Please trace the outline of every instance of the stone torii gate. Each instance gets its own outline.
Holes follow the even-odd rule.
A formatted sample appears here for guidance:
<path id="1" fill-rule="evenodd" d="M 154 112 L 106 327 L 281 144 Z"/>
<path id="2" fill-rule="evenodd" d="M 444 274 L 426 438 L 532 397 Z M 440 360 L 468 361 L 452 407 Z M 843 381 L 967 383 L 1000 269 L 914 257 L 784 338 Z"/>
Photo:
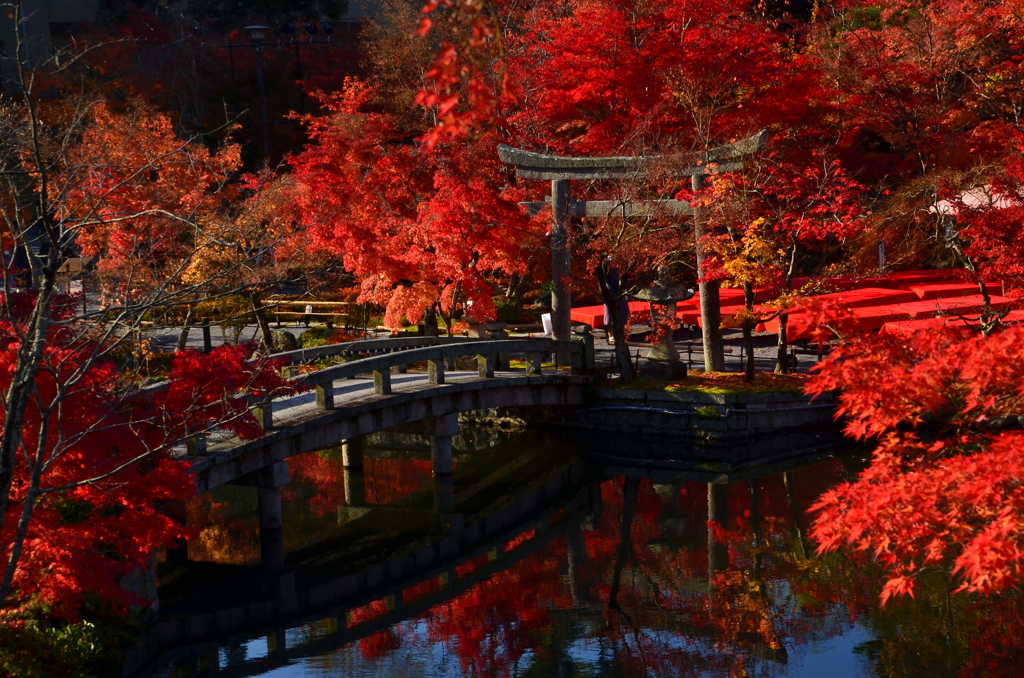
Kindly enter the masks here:
<path id="1" fill-rule="evenodd" d="M 639 177 L 646 173 L 646 168 L 660 158 L 643 156 L 590 158 L 547 155 L 523 150 L 500 144 L 497 150 L 502 162 L 516 166 L 518 178 L 525 179 L 551 180 L 551 195 L 543 202 L 520 203 L 533 215 L 549 203 L 554 211 L 551 229 L 552 272 L 552 322 L 554 339 L 569 340 L 571 327 L 570 254 L 567 244 L 570 217 L 637 216 L 644 213 L 662 213 L 694 217 L 694 229 L 697 242 L 697 268 L 699 278 L 704 276 L 704 252 L 699 243 L 703 230 L 700 218 L 686 201 L 664 200 L 632 202 L 611 200 L 577 201 L 570 197 L 571 180 L 619 179 Z M 753 136 L 705 151 L 702 162 L 672 171 L 676 175 L 692 176 L 693 191 L 702 190 L 705 176 L 736 170 L 742 167 L 744 157 L 764 149 L 770 137 L 768 130 L 763 130 Z M 716 372 L 724 369 L 724 353 L 719 326 L 721 320 L 718 282 L 699 284 L 703 330 L 705 369 Z"/>

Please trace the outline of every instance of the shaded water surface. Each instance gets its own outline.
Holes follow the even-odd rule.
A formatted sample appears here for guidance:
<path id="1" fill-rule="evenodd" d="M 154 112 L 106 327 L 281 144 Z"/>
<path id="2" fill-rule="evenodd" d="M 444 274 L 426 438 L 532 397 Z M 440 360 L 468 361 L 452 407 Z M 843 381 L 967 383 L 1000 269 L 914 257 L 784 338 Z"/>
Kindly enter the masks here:
<path id="1" fill-rule="evenodd" d="M 290 460 L 292 483 L 285 495 L 285 540 L 295 589 L 303 594 L 303 607 L 234 635 L 210 639 L 166 653 L 150 674 L 163 677 L 238 676 L 560 676 L 1000 676 L 1018 675 L 1016 657 L 1024 655 L 1024 608 L 1016 598 L 994 602 L 949 595 L 948 577 L 923 580 L 917 599 L 879 609 L 880 571 L 837 556 L 817 557 L 807 537 L 807 508 L 827 489 L 852 471 L 835 459 L 761 477 L 711 485 L 690 477 L 616 467 L 614 471 L 577 453 L 566 440 L 530 435 L 464 441 L 453 483 L 439 485 L 431 480 L 429 451 L 415 444 L 369 450 L 362 473 L 346 472 L 331 451 Z M 164 615 L 182 615 L 268 593 L 258 585 L 259 544 L 254 489 L 228 487 L 192 503 L 187 518 L 199 531 L 187 549 L 190 563 L 170 562 L 160 570 Z M 358 574 L 361 590 L 342 600 L 319 601 L 317 595 L 351 572 Z M 415 553 L 449 551 L 427 563 Z"/>

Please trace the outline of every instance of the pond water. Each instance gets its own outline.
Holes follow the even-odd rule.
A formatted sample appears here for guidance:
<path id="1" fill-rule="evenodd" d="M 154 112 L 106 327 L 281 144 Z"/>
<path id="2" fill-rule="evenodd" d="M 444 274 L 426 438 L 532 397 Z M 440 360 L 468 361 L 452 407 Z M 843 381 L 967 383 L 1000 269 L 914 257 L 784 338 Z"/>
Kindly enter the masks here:
<path id="1" fill-rule="evenodd" d="M 855 459 L 830 459 L 762 476 L 709 484 L 706 477 L 607 464 L 554 435 L 477 433 L 462 435 L 453 483 L 432 482 L 428 450 L 412 436 L 398 436 L 368 450 L 362 473 L 345 472 L 335 450 L 290 460 L 292 482 L 284 494 L 288 593 L 297 593 L 297 608 L 244 624 L 239 631 L 168 650 L 146 674 L 162 677 L 251 676 L 310 678 L 321 676 L 720 676 L 859 677 L 1016 675 L 1017 656 L 1024 656 L 1024 608 L 1017 597 L 994 602 L 951 595 L 948 576 L 923 579 L 917 598 L 879 608 L 877 601 L 883 578 L 877 568 L 836 555 L 817 556 L 807 536 L 807 510 L 824 491 L 857 471 Z M 159 570 L 164 617 L 223 613 L 279 589 L 260 574 L 255 489 L 223 488 L 190 504 L 187 518 L 197 532 L 185 553 L 173 555 Z M 339 581 L 359 584 L 339 595 Z"/>

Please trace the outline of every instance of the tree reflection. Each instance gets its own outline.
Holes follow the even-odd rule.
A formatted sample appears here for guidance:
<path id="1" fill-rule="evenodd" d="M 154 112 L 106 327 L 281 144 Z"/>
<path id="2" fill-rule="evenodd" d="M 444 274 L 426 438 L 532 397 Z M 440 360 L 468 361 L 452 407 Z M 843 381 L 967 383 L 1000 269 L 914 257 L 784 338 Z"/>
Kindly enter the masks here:
<path id="1" fill-rule="evenodd" d="M 617 477 L 602 482 L 588 509 L 567 509 L 483 554 L 404 591 L 400 599 L 365 605 L 337 622 L 345 628 L 371 621 L 397 606 L 436 593 L 525 544 L 556 535 L 527 558 L 508 558 L 513 563 L 419 616 L 365 636 L 357 642 L 359 661 L 372 662 L 428 644 L 457 660 L 462 675 L 779 676 L 823 641 L 846 634 L 859 624 L 871 631 L 874 639 L 859 646 L 849 661 L 865 663 L 874 673 L 890 678 L 924 676 L 1010 676 L 1017 656 L 1024 656 L 1024 604 L 1018 595 L 992 600 L 949 595 L 948 579 L 938 574 L 919 581 L 918 597 L 879 609 L 877 600 L 884 577 L 878 568 L 837 555 L 816 556 L 804 533 L 805 508 L 846 473 L 838 461 L 749 481 L 725 483 L 674 482 L 656 483 L 636 477 Z M 429 461 L 367 459 L 361 493 L 338 461 L 306 454 L 293 468 L 293 480 L 309 498 L 309 511 L 331 517 L 339 504 L 406 496 L 429 485 Z M 435 497 L 437 510 L 451 510 L 449 499 Z M 217 534 L 234 529 L 227 520 Z"/>
<path id="2" fill-rule="evenodd" d="M 810 557 L 802 523 L 803 509 L 844 473 L 836 463 L 747 482 L 703 485 L 697 483 L 653 484 L 633 478 L 612 479 L 601 486 L 603 515 L 587 523 L 577 520 L 537 555 L 516 564 L 425 615 L 432 641 L 458 656 L 464 675 L 588 675 L 606 665 L 613 676 L 690 675 L 768 676 L 783 673 L 795 654 L 800 657 L 812 644 L 847 633 L 861 617 L 880 637 L 860 650 L 880 675 L 893 676 L 956 675 L 975 666 L 975 675 L 996 675 L 983 657 L 988 655 L 1003 663 L 1022 643 L 1006 639 L 1024 636 L 1018 601 L 962 604 L 950 603 L 944 586 L 936 589 L 935 597 L 880 611 L 875 603 L 881 579 L 873 568 L 834 557 Z M 584 661 L 572 649 L 581 641 L 598 649 L 597 658 Z"/>

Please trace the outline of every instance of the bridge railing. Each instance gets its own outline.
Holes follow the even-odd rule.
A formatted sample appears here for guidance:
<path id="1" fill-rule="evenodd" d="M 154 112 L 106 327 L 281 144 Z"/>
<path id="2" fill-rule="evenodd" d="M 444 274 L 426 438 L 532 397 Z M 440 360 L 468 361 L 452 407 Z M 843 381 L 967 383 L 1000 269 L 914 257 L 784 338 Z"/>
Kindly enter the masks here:
<path id="1" fill-rule="evenodd" d="M 551 354 L 569 366 L 571 375 L 591 373 L 594 369 L 593 335 L 586 334 L 569 341 L 557 341 L 546 338 L 495 340 L 460 337 L 419 337 L 356 341 L 273 354 L 272 358 L 285 361 L 285 370 L 295 370 L 295 364 L 331 357 L 353 357 L 350 361 L 301 375 L 292 374 L 286 378 L 289 384 L 302 390 L 314 387 L 318 409 L 329 410 L 335 407 L 334 382 L 364 374 L 373 373 L 375 395 L 392 394 L 391 369 L 405 371 L 411 363 L 427 362 L 429 384 L 440 385 L 445 383 L 446 364 L 460 357 L 475 356 L 479 378 L 494 378 L 500 356 L 515 354 L 525 356 L 523 371 L 526 377 L 543 376 L 542 359 L 545 354 Z M 263 429 L 274 427 L 270 393 L 267 400 L 251 399 L 248 407 Z M 167 381 L 140 389 L 135 395 L 156 395 L 168 387 Z M 205 434 L 190 435 L 190 446 L 197 452 L 205 447 Z"/>
<path id="2" fill-rule="evenodd" d="M 426 336 L 422 337 L 392 338 L 353 341 L 301 349 L 293 351 L 271 354 L 274 360 L 283 360 L 287 364 L 303 363 L 333 357 L 350 357 L 388 353 L 398 351 L 443 345 L 487 341 L 486 339 L 466 337 Z"/>
<path id="3" fill-rule="evenodd" d="M 486 339 L 463 337 L 450 337 L 439 336 L 431 337 L 392 338 L 369 340 L 360 340 L 300 349 L 293 351 L 275 353 L 264 357 L 283 363 L 283 377 L 293 376 L 291 372 L 299 364 L 329 358 L 346 358 L 352 360 L 365 356 L 439 345 L 486 341 Z M 169 386 L 168 382 L 164 381 L 143 387 L 137 391 L 136 395 L 156 395 L 166 390 Z M 250 360 L 248 364 L 253 364 L 256 360 Z"/>
<path id="4" fill-rule="evenodd" d="M 503 354 L 522 354 L 525 358 L 523 370 L 524 376 L 543 376 L 542 359 L 545 354 L 567 357 L 571 375 L 591 373 L 594 368 L 593 343 L 585 338 L 568 341 L 555 341 L 547 339 L 482 340 L 439 342 L 434 345 L 401 349 L 383 344 L 381 350 L 392 348 L 391 352 L 354 361 L 289 378 L 289 383 L 299 388 L 315 388 L 317 408 L 327 411 L 335 408 L 335 395 L 334 382 L 372 372 L 374 383 L 374 394 L 387 395 L 392 393 L 391 368 L 407 368 L 411 363 L 427 362 L 428 384 L 441 385 L 445 384 L 446 362 L 459 357 L 475 356 L 477 373 L 480 378 L 494 378 L 499 356 Z M 257 420 L 263 428 L 273 428 L 273 414 L 269 401 L 253 402 L 252 410 Z"/>

